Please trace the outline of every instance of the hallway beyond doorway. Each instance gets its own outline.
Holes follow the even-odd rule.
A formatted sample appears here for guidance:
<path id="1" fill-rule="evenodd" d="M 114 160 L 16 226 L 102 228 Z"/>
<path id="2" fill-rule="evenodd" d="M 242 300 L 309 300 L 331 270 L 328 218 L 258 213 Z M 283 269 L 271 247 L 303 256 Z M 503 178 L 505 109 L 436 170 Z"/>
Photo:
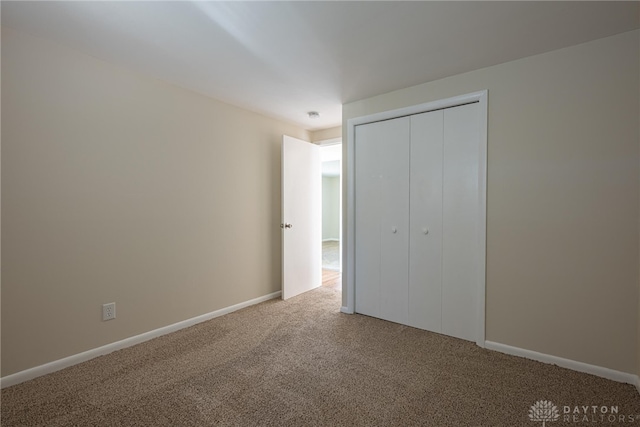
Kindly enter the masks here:
<path id="1" fill-rule="evenodd" d="M 342 288 L 341 286 L 342 282 L 341 277 L 341 273 L 338 271 L 323 269 L 322 272 L 322 287 L 328 288 L 336 290 L 341 290 Z"/>
<path id="2" fill-rule="evenodd" d="M 340 245 L 338 241 L 322 241 L 322 268 L 324 269 L 338 271 L 340 270 L 340 266 L 339 247 Z"/>

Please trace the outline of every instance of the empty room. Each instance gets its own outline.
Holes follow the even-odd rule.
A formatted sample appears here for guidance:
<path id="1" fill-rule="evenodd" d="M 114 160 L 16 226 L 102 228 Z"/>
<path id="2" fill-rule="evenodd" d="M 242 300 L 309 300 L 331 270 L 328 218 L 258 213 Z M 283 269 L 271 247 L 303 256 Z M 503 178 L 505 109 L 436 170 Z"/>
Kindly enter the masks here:
<path id="1" fill-rule="evenodd" d="M 1 1 L 1 142 L 0 425 L 5 426 L 375 426 L 620 426 L 640 424 L 640 1 L 501 2 L 191 1 Z"/>

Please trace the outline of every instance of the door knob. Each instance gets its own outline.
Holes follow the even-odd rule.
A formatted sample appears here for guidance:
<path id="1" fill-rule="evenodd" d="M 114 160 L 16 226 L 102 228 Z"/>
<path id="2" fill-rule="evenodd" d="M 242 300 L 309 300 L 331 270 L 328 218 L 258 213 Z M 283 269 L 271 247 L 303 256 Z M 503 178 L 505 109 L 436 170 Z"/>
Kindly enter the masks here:
<path id="1" fill-rule="evenodd" d="M 428 228 L 424 227 L 422 230 L 425 235 L 429 234 L 429 232 Z"/>
<path id="2" fill-rule="evenodd" d="M 398 230 L 397 231 L 397 227 L 393 226 L 395 227 L 392 227 L 391 232 L 392 230 L 392 233 L 396 234 Z"/>
<path id="3" fill-rule="evenodd" d="M 288 223 L 287 223 L 283 226 L 286 228 L 292 228 L 293 226 L 292 224 Z"/>

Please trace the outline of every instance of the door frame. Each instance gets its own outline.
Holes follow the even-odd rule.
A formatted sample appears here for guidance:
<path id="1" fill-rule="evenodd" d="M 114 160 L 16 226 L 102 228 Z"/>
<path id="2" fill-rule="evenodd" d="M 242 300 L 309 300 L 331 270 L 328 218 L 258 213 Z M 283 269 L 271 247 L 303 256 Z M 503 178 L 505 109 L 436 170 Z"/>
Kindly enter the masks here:
<path id="1" fill-rule="evenodd" d="M 346 194 L 344 194 L 347 209 L 346 216 L 342 218 L 345 223 L 343 227 L 343 287 L 346 291 L 346 297 L 341 308 L 341 312 L 349 314 L 355 313 L 355 162 L 355 126 L 444 109 L 477 102 L 479 106 L 480 121 L 478 178 L 479 190 L 479 211 L 478 218 L 479 230 L 477 242 L 477 248 L 479 256 L 479 267 L 477 283 L 478 325 L 476 333 L 476 344 L 481 347 L 485 347 L 486 295 L 486 195 L 487 173 L 487 135 L 488 113 L 488 91 L 484 90 L 463 95 L 349 119 L 347 123 L 346 158 L 342 160 L 346 168 L 343 179 L 346 179 Z"/>
<path id="2" fill-rule="evenodd" d="M 339 271 L 342 275 L 343 267 L 343 226 L 344 222 L 343 217 L 343 204 L 344 200 L 343 195 L 343 164 L 344 150 L 341 150 L 340 158 L 339 193 L 339 246 L 338 250 L 339 256 Z M 339 137 L 331 138 L 314 142 L 322 148 L 331 146 L 340 145 L 342 149 L 343 140 L 342 136 Z"/>

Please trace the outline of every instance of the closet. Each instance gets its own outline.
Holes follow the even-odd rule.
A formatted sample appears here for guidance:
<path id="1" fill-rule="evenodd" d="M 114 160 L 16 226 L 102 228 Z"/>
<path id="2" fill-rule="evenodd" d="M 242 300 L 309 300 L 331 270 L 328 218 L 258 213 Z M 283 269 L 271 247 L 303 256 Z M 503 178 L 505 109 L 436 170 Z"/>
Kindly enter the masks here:
<path id="1" fill-rule="evenodd" d="M 484 271 L 483 239 L 485 224 L 481 223 L 484 191 L 480 184 L 481 178 L 480 111 L 478 102 L 459 106 L 355 126 L 354 154 L 355 184 L 355 312 L 472 341 L 476 341 L 479 303 L 484 301 L 484 296 L 479 296 L 479 278 Z"/>

